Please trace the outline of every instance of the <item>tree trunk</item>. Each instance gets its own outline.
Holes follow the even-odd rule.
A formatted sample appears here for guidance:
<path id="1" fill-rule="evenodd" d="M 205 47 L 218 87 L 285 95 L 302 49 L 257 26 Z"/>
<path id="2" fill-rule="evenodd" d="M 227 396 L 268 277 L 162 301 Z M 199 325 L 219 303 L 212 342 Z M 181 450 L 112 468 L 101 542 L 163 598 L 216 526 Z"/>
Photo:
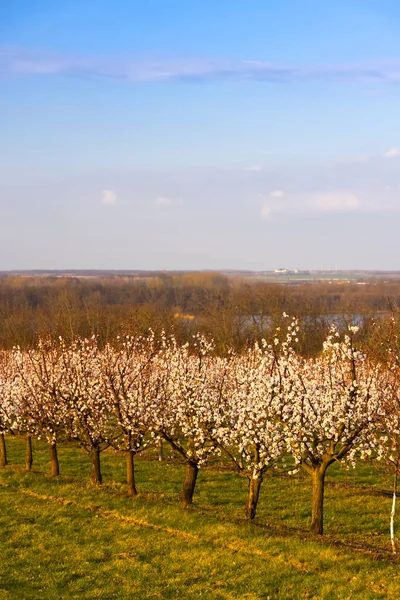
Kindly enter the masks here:
<path id="1" fill-rule="evenodd" d="M 163 444 L 163 440 L 160 439 L 158 443 L 158 459 L 161 463 L 164 459 Z"/>
<path id="2" fill-rule="evenodd" d="M 323 534 L 323 513 L 324 491 L 324 483 L 327 466 L 323 463 L 313 468 L 312 474 L 312 505 L 311 528 L 311 532 L 321 535 Z"/>
<path id="3" fill-rule="evenodd" d="M 193 462 L 187 462 L 186 464 L 185 475 L 181 495 L 181 499 L 184 506 L 187 507 L 192 504 L 195 487 L 198 473 L 198 465 Z"/>
<path id="4" fill-rule="evenodd" d="M 249 485 L 248 494 L 245 512 L 247 519 L 251 520 L 255 518 L 256 512 L 259 496 L 261 485 L 263 481 L 261 474 L 256 478 L 253 477 L 249 478 Z"/>
<path id="5" fill-rule="evenodd" d="M 394 474 L 393 485 L 393 489 L 392 506 L 390 518 L 390 530 L 392 549 L 393 554 L 396 554 L 396 546 L 394 528 L 394 524 L 396 504 L 397 486 L 397 482 L 398 474 L 396 469 Z"/>
<path id="6" fill-rule="evenodd" d="M 51 466 L 51 476 L 55 477 L 60 475 L 59 467 L 59 464 L 57 450 L 57 446 L 56 442 L 51 442 L 53 443 L 49 443 L 50 460 Z"/>
<path id="7" fill-rule="evenodd" d="M 0 466 L 1 468 L 6 466 L 7 464 L 7 456 L 5 438 L 4 433 L 0 433 Z"/>
<path id="8" fill-rule="evenodd" d="M 137 491 L 135 483 L 134 462 L 134 457 L 135 455 L 133 451 L 128 451 L 126 454 L 126 462 L 127 480 L 128 496 L 137 496 Z"/>
<path id="9" fill-rule="evenodd" d="M 102 485 L 102 478 L 100 464 L 100 449 L 97 447 L 93 447 L 90 452 L 91 462 L 91 473 L 90 478 L 91 482 L 95 485 Z"/>
<path id="10" fill-rule="evenodd" d="M 30 471 L 32 468 L 33 460 L 32 443 L 32 439 L 30 435 L 26 435 L 26 444 L 25 463 L 25 467 L 26 471 Z"/>

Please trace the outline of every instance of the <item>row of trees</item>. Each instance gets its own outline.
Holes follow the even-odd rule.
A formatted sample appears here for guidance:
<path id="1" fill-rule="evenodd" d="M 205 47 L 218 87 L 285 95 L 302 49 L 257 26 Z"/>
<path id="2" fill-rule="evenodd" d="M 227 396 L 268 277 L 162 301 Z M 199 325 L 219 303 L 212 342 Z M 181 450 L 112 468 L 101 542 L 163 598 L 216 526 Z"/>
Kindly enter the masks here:
<path id="1" fill-rule="evenodd" d="M 1 352 L 0 391 L 0 465 L 7 465 L 4 434 L 21 434 L 27 437 L 27 469 L 32 465 L 31 437 L 42 438 L 49 444 L 52 474 L 59 475 L 57 442 L 74 439 L 91 458 L 91 481 L 102 484 L 100 453 L 110 446 L 125 454 L 129 495 L 137 494 L 134 467 L 135 457 L 151 444 L 164 439 L 182 457 L 186 465 L 181 499 L 186 507 L 192 503 L 198 472 L 214 455 L 224 452 L 249 481 L 246 515 L 250 520 L 255 517 L 261 485 L 268 470 L 275 468 L 286 469 L 290 474 L 302 467 L 310 476 L 312 483 L 312 506 L 311 531 L 323 534 L 323 506 L 325 477 L 328 467 L 337 461 L 353 466 L 357 460 L 372 457 L 386 461 L 396 477 L 400 466 L 400 416 L 399 369 L 396 352 L 386 352 L 386 361 L 378 361 L 356 349 L 354 338 L 358 328 L 350 326 L 344 337 L 332 326 L 318 357 L 305 358 L 295 351 L 299 333 L 298 323 L 284 315 L 283 325 L 277 328 L 270 343 L 263 340 L 241 353 L 230 352 L 222 357 L 215 354 L 213 343 L 198 333 L 190 343 L 180 344 L 173 335 L 123 336 L 103 346 L 98 344 L 96 337 L 66 341 L 41 340 L 37 347 L 27 350 L 15 349 Z"/>
<path id="2" fill-rule="evenodd" d="M 38 336 L 62 337 L 70 342 L 77 337 L 90 337 L 94 333 L 103 344 L 122 332 L 134 335 L 145 334 L 149 327 L 158 332 L 162 330 L 173 331 L 181 343 L 187 341 L 198 331 L 214 338 L 217 352 L 224 355 L 231 346 L 238 351 L 243 349 L 249 341 L 269 337 L 272 329 L 281 319 L 282 311 L 297 315 L 301 326 L 298 349 L 305 355 L 319 353 L 326 334 L 326 324 L 335 320 L 343 325 L 356 320 L 366 339 L 371 333 L 371 318 L 389 312 L 388 297 L 396 305 L 400 300 L 400 284 L 398 280 L 371 280 L 363 285 L 352 283 L 332 284 L 321 282 L 306 282 L 290 285 L 269 282 L 255 277 L 227 276 L 216 273 L 149 273 L 109 276 L 83 272 L 74 276 L 0 276 L 0 348 L 12 348 L 15 344 L 25 348 L 37 343 Z"/>

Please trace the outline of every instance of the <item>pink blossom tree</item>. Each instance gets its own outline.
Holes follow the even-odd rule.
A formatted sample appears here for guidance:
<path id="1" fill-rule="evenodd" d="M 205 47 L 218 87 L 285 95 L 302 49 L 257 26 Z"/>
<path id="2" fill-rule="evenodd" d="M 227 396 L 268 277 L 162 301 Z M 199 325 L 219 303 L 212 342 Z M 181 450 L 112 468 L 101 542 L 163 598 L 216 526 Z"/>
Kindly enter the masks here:
<path id="1" fill-rule="evenodd" d="M 314 359 L 303 359 L 299 357 L 291 363 L 288 373 L 288 409 L 285 414 L 287 449 L 293 456 L 296 464 L 302 467 L 312 478 L 312 502 L 311 531 L 318 534 L 323 534 L 323 503 L 326 471 L 334 462 L 345 461 L 351 465 L 355 464 L 357 453 L 364 455 L 369 451 L 370 433 L 375 424 L 380 407 L 381 399 L 379 380 L 379 367 L 354 348 L 353 338 L 358 328 L 350 326 L 348 334 L 341 341 L 338 331 L 333 327 L 325 343 L 322 354 Z"/>
<path id="2" fill-rule="evenodd" d="M 221 446 L 233 461 L 240 473 L 248 478 L 249 484 L 245 513 L 248 519 L 255 518 L 262 482 L 267 471 L 276 467 L 280 458 L 284 466 L 283 453 L 285 446 L 286 432 L 284 416 L 288 400 L 285 376 L 293 357 L 292 343 L 296 337 L 298 329 L 297 320 L 288 321 L 283 320 L 283 327 L 277 327 L 271 345 L 262 339 L 261 345 L 257 343 L 244 354 L 234 357 L 229 364 L 229 393 L 225 398 L 222 423 L 217 432 Z"/>
<path id="3" fill-rule="evenodd" d="M 67 437 L 78 441 L 84 452 L 90 456 L 91 464 L 91 482 L 99 486 L 102 482 L 100 456 L 101 452 L 110 446 L 112 439 L 115 435 L 115 427 L 111 417 L 112 409 L 109 399 L 104 393 L 101 365 L 96 337 L 88 339 L 76 339 L 69 345 L 64 345 L 61 360 L 62 377 L 58 395 L 66 407 L 66 411 L 64 423 Z"/>
<path id="4" fill-rule="evenodd" d="M 198 333 L 191 347 L 187 344 L 179 345 L 174 337 L 163 338 L 163 345 L 156 358 L 152 387 L 158 404 L 153 416 L 154 430 L 155 434 L 160 434 L 183 459 L 186 463 L 185 474 L 181 494 L 182 503 L 187 508 L 192 502 L 199 469 L 206 464 L 211 455 L 216 452 L 218 444 L 215 439 L 215 431 L 218 426 L 218 406 L 220 401 L 225 373 L 220 361 L 212 357 L 213 344 Z"/>
<path id="5" fill-rule="evenodd" d="M 18 347 L 13 350 L 13 357 L 16 374 L 14 381 L 15 385 L 15 395 L 18 399 L 19 413 L 23 423 L 23 428 L 29 433 L 27 449 L 27 465 L 29 464 L 30 444 L 30 436 L 45 439 L 49 446 L 51 470 L 51 476 L 59 476 L 59 463 L 57 449 L 57 442 L 64 429 L 67 412 L 67 406 L 60 394 L 63 384 L 64 372 L 62 366 L 62 354 L 64 346 L 62 340 L 56 342 L 50 339 L 40 339 L 36 348 L 22 352 Z"/>
<path id="6" fill-rule="evenodd" d="M 134 462 L 134 457 L 155 442 L 152 433 L 152 417 L 154 409 L 152 405 L 154 398 L 151 387 L 152 373 L 156 353 L 154 336 L 151 331 L 147 337 L 138 337 L 126 336 L 118 339 L 116 344 L 108 344 L 100 354 L 101 368 L 104 386 L 104 396 L 107 396 L 112 412 L 110 416 L 115 426 L 116 430 L 112 443 L 114 447 L 125 453 L 126 457 L 128 495 L 133 496 L 137 494 L 135 479 Z"/>
<path id="7" fill-rule="evenodd" d="M 14 410 L 13 403 L 11 402 L 10 385 L 13 379 L 12 364 L 9 351 L 1 351 L 0 354 L 0 467 L 2 468 L 7 465 L 7 451 L 6 447 L 5 434 L 12 431 L 13 416 Z"/>
<path id="8" fill-rule="evenodd" d="M 372 432 L 372 455 L 377 466 L 384 469 L 392 478 L 392 500 L 390 516 L 390 536 L 393 554 L 397 553 L 394 523 L 395 524 L 396 503 L 400 470 L 400 364 L 398 330 L 394 312 L 389 322 L 384 324 L 375 324 L 375 331 L 384 360 L 381 376 L 381 391 L 382 405 L 376 425 Z"/>

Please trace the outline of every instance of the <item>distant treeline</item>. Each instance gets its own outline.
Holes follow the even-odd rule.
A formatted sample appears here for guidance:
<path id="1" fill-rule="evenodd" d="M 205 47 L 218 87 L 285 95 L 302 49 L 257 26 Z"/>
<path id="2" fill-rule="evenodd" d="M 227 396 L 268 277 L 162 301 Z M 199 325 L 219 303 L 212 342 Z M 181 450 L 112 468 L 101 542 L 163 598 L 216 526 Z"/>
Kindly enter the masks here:
<path id="1" fill-rule="evenodd" d="M 34 345 L 39 336 L 61 336 L 67 340 L 80 336 L 98 335 L 103 342 L 123 333 L 140 333 L 152 328 L 156 333 L 162 330 L 173 331 L 180 341 L 184 341 L 199 331 L 213 337 L 220 353 L 231 347 L 238 349 L 262 337 L 268 338 L 281 319 L 283 311 L 299 318 L 302 328 L 301 350 L 305 355 L 319 352 L 329 324 L 333 320 L 340 326 L 356 321 L 366 339 L 371 337 L 372 320 L 391 314 L 400 302 L 400 281 L 385 282 L 379 281 L 359 285 L 355 283 L 304 283 L 296 285 L 284 285 L 247 278 L 231 277 L 215 273 L 195 273 L 180 274 L 165 273 L 145 276 L 76 277 L 7 276 L 0 279 L 0 347 L 9 348 L 15 345 L 26 347 Z"/>

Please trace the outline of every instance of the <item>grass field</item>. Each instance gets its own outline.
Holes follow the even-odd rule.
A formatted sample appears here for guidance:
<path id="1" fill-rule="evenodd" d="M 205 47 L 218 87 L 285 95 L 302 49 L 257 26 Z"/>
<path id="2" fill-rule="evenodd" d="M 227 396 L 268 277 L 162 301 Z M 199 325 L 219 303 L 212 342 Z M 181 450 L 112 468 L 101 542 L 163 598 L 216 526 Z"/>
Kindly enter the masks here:
<path id="1" fill-rule="evenodd" d="M 87 483 L 89 468 L 87 458 L 78 448 L 68 445 L 60 448 L 61 477 L 53 480 L 48 475 L 49 465 L 46 445 L 34 442 L 34 471 L 27 474 L 23 469 L 24 439 L 7 439 L 10 466 L 0 472 L 0 599 L 126 599 L 199 598 L 220 599 L 381 598 L 398 599 L 400 595 L 400 563 L 391 555 L 388 526 L 391 501 L 388 483 L 369 466 L 347 473 L 339 467 L 328 472 L 325 511 L 325 535 L 321 538 L 313 537 L 307 530 L 310 513 L 310 480 L 305 476 L 270 475 L 264 482 L 256 521 L 250 524 L 242 518 L 246 494 L 246 480 L 224 466 L 216 464 L 200 472 L 193 508 L 184 512 L 178 503 L 183 467 L 176 458 L 170 457 L 160 464 L 151 452 L 137 460 L 137 483 L 140 495 L 132 501 L 125 493 L 123 457 L 112 452 L 102 454 L 104 485 L 95 489 Z"/>

